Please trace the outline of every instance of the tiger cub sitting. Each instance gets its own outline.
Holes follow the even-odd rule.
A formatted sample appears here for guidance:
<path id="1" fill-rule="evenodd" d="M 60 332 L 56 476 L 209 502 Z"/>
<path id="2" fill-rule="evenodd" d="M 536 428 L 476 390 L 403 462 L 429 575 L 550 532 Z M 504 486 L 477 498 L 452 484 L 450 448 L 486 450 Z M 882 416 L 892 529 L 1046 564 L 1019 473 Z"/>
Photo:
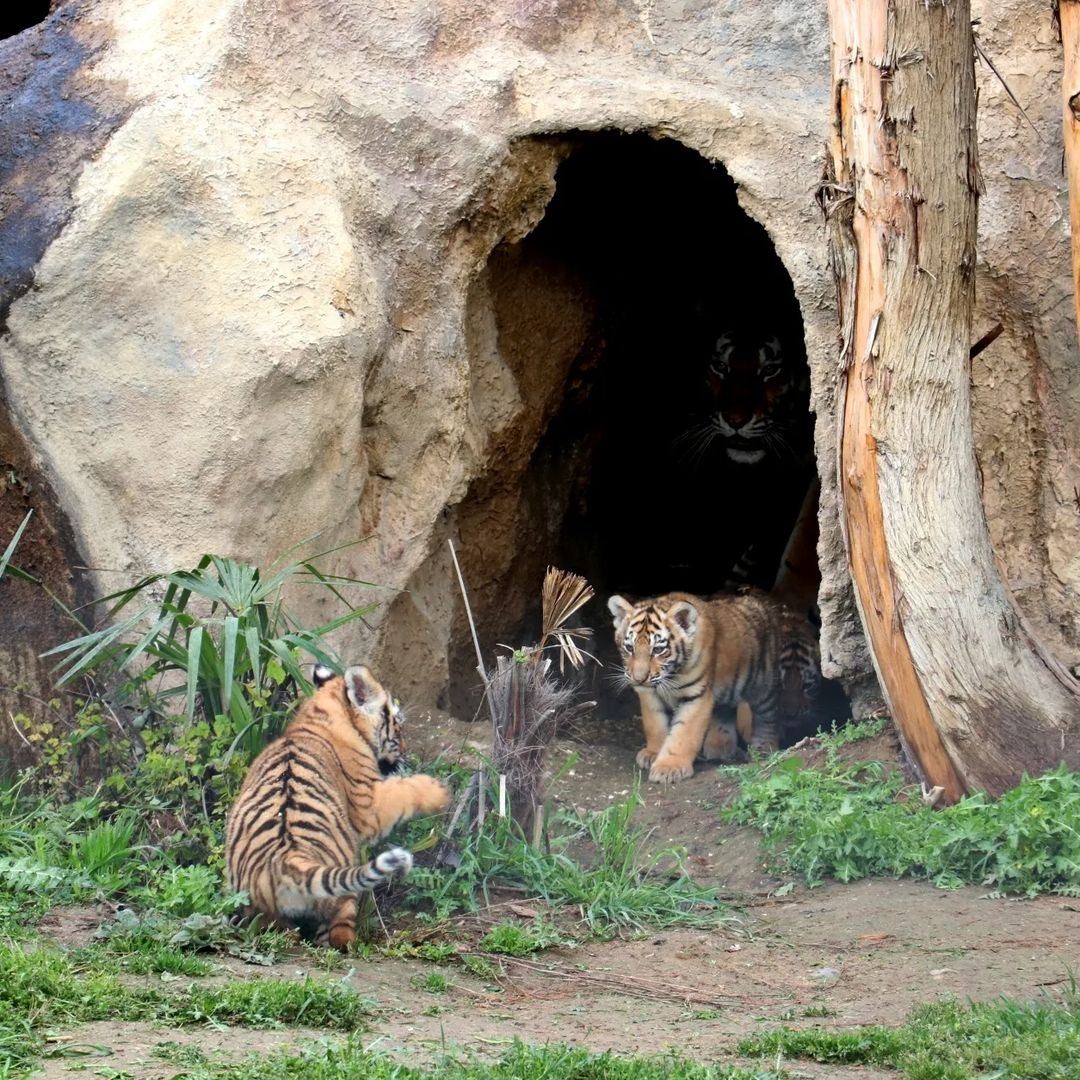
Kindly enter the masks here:
<path id="1" fill-rule="evenodd" d="M 751 747 L 769 752 L 778 748 L 781 712 L 801 701 L 798 695 L 812 693 L 809 676 L 805 681 L 800 666 L 807 655 L 818 653 L 811 626 L 772 599 L 756 591 L 704 599 L 688 594 L 674 593 L 633 604 L 618 595 L 607 602 L 614 619 L 616 645 L 621 651 L 626 679 L 638 694 L 646 743 L 637 756 L 638 767 L 649 768 L 649 781 L 672 783 L 691 776 L 696 755 L 712 760 L 731 757 L 738 744 L 733 710 L 743 702 L 752 710 Z"/>
<path id="2" fill-rule="evenodd" d="M 355 864 L 359 845 L 385 837 L 396 825 L 418 814 L 439 812 L 449 804 L 449 791 L 439 780 L 426 775 L 388 776 L 401 762 L 404 754 L 399 707 L 367 668 L 351 666 L 342 678 L 323 666 L 314 669 L 315 694 L 304 702 L 282 736 L 266 747 L 251 765 L 227 821 L 225 853 L 230 888 L 249 894 L 248 916 L 260 913 L 282 928 L 311 930 L 316 941 L 343 950 L 356 939 L 357 894 L 412 869 L 412 853 L 397 847 L 384 851 L 364 866 Z"/>

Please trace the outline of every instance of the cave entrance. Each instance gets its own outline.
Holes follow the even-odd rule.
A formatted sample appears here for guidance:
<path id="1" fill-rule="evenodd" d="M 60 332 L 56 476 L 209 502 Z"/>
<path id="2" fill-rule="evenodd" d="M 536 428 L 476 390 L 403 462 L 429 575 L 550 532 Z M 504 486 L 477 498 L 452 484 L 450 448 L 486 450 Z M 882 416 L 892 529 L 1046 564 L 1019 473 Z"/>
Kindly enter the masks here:
<path id="1" fill-rule="evenodd" d="M 793 285 L 766 232 L 739 207 L 734 182 L 723 168 L 673 140 L 640 134 L 594 133 L 566 138 L 553 196 L 537 226 L 523 239 L 497 247 L 469 298 L 468 328 L 474 415 L 497 427 L 484 455 L 488 465 L 457 509 L 461 546 L 485 647 L 536 640 L 542 571 L 548 563 L 583 573 L 598 595 L 584 613 L 603 661 L 615 662 L 606 598 L 614 592 L 640 597 L 678 590 L 707 595 L 743 583 L 772 588 L 793 535 L 803 533 L 803 552 L 788 550 L 789 562 L 806 566 L 796 584 L 812 601 L 817 589 L 815 471 L 803 326 Z M 478 687 L 472 647 L 463 634 L 450 650 L 451 703 L 464 714 Z M 632 693 L 613 698 L 600 677 L 595 688 L 616 711 L 636 711 Z M 515 387 L 516 403 L 503 405 L 501 421 L 493 401 L 506 399 L 506 385 Z"/>

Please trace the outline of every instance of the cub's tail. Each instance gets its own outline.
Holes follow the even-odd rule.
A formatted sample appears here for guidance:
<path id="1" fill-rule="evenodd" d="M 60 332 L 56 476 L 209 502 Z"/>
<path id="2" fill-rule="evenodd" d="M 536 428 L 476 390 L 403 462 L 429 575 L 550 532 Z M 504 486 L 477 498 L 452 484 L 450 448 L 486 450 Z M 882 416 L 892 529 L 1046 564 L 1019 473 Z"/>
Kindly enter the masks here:
<path id="1" fill-rule="evenodd" d="M 359 866 L 329 867 L 318 864 L 308 858 L 289 860 L 285 867 L 301 890 L 313 898 L 322 899 L 347 896 L 372 890 L 396 875 L 403 876 L 413 868 L 413 856 L 409 851 L 401 848 L 392 848 L 381 853 L 368 863 Z"/>

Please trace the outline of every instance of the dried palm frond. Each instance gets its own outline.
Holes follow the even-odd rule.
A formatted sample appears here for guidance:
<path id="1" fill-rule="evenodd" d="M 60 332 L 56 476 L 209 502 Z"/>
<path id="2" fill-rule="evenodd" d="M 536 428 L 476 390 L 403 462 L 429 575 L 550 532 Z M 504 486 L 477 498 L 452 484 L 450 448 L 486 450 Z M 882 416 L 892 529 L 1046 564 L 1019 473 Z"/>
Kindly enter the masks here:
<path id="1" fill-rule="evenodd" d="M 554 567 L 548 567 L 542 588 L 542 635 L 537 651 L 541 655 L 553 637 L 560 653 L 560 672 L 565 659 L 575 669 L 579 669 L 587 656 L 574 639 L 591 637 L 591 629 L 584 627 L 566 627 L 567 620 L 594 596 L 594 591 L 583 577 Z"/>

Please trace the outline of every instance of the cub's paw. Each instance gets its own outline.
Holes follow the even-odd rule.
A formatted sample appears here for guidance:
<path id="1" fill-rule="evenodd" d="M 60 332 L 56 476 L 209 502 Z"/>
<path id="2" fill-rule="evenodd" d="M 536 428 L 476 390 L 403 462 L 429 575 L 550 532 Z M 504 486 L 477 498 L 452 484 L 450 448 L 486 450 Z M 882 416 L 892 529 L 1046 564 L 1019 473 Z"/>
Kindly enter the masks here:
<path id="1" fill-rule="evenodd" d="M 433 777 L 421 774 L 411 778 L 413 790 L 417 801 L 418 813 L 434 813 L 443 811 L 449 806 L 451 795 L 449 788 L 441 781 Z"/>
<path id="2" fill-rule="evenodd" d="M 392 876 L 396 874 L 403 876 L 411 871 L 413 864 L 413 856 L 409 851 L 401 848 L 392 848 L 379 854 L 375 860 L 375 867 L 382 874 L 386 876 Z"/>
<path id="3" fill-rule="evenodd" d="M 665 784 L 674 784 L 693 775 L 693 762 L 682 763 L 672 758 L 661 755 L 653 764 L 649 772 L 649 781 Z"/>
<path id="4" fill-rule="evenodd" d="M 643 770 L 649 769 L 652 764 L 656 754 L 645 747 L 638 752 L 636 756 L 636 761 L 637 767 Z"/>

